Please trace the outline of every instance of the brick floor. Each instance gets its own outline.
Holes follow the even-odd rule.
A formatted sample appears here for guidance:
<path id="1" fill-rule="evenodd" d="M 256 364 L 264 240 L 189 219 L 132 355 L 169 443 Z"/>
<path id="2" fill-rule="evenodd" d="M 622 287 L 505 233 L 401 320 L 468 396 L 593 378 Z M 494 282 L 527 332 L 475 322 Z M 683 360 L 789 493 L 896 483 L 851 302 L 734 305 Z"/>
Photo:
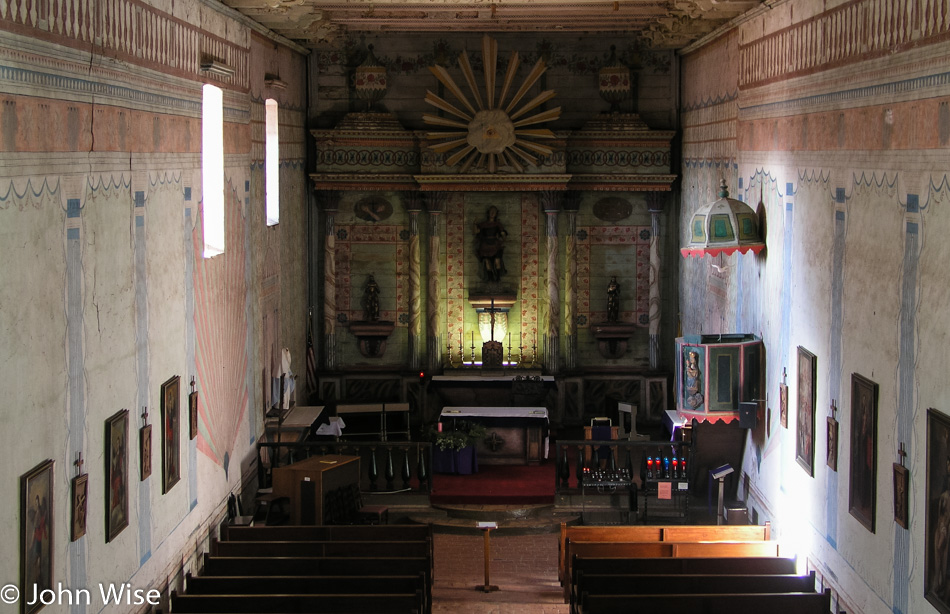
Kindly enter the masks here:
<path id="1" fill-rule="evenodd" d="M 561 588 L 557 579 L 558 533 L 514 536 L 491 535 L 491 584 L 499 586 L 499 591 L 490 593 L 474 590 L 484 584 L 484 543 L 482 535 L 458 535 L 436 533 L 434 540 L 434 557 L 433 612 L 437 614 L 568 614 L 569 606 L 563 602 Z"/>

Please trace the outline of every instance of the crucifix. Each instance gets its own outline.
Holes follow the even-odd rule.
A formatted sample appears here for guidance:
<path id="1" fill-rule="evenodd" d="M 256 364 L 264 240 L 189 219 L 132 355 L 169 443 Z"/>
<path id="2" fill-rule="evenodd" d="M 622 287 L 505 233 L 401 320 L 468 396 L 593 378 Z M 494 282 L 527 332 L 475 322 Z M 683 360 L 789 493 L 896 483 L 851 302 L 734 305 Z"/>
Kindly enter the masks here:
<path id="1" fill-rule="evenodd" d="M 148 413 L 147 406 L 143 406 L 143 412 L 141 416 L 146 427 L 148 424 Z"/>
<path id="2" fill-rule="evenodd" d="M 835 399 L 832 399 L 831 404 L 831 415 L 832 419 L 836 419 L 836 414 L 837 410 L 836 401 Z"/>
<path id="3" fill-rule="evenodd" d="M 907 455 L 904 446 L 903 442 L 900 442 L 897 454 L 898 454 L 900 464 L 903 468 L 904 464 L 904 460 Z"/>
<path id="4" fill-rule="evenodd" d="M 82 466 L 84 463 L 81 451 L 77 453 L 77 458 L 73 464 L 77 467 L 78 475 L 82 475 Z"/>

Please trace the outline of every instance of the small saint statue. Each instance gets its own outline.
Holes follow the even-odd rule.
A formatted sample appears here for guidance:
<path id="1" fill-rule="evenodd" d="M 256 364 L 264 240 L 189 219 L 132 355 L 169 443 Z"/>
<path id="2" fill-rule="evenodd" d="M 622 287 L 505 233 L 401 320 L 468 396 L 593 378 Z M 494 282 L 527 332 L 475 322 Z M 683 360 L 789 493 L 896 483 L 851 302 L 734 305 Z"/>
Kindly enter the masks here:
<path id="1" fill-rule="evenodd" d="M 612 276 L 607 289 L 607 322 L 616 322 L 619 320 L 620 300 L 620 287 L 617 281 L 616 276 Z"/>
<path id="2" fill-rule="evenodd" d="M 695 409 L 702 405 L 704 400 L 702 392 L 702 373 L 698 365 L 699 356 L 697 352 L 693 351 L 687 353 L 685 386 L 686 392 L 686 402 L 690 408 Z"/>
<path id="3" fill-rule="evenodd" d="M 369 275 L 367 283 L 364 290 L 364 316 L 366 321 L 375 322 L 379 320 L 379 287 L 373 275 Z"/>
<path id="4" fill-rule="evenodd" d="M 483 279 L 490 282 L 499 282 L 506 271 L 503 259 L 504 245 L 508 234 L 504 227 L 498 219 L 498 208 L 491 205 L 487 211 L 487 216 L 485 221 L 475 223 L 474 228 L 476 254 L 480 262 L 480 268 Z"/>

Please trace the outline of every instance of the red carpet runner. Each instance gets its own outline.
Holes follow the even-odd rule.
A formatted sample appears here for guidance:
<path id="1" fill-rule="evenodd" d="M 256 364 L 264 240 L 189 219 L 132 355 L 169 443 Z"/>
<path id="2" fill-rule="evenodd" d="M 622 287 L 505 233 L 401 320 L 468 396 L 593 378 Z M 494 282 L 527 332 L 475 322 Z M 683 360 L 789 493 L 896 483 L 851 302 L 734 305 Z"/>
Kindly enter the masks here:
<path id="1" fill-rule="evenodd" d="M 519 466 L 507 465 L 490 465 L 480 464 L 478 472 L 471 475 L 433 474 L 432 504 L 553 504 L 555 491 L 555 469 L 553 460 L 549 460 L 538 465 Z"/>

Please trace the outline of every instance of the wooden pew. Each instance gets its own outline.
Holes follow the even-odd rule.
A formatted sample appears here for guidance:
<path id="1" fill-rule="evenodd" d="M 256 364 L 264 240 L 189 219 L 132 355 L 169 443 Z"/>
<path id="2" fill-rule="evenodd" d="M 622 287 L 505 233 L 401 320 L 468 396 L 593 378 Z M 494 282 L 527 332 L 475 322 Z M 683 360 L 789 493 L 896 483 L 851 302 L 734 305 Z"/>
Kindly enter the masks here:
<path id="1" fill-rule="evenodd" d="M 574 557 L 596 557 L 633 558 L 656 557 L 693 558 L 757 557 L 778 556 L 778 543 L 770 541 L 673 543 L 669 542 L 596 542 L 584 541 L 573 543 L 569 539 L 567 546 L 572 559 L 566 571 L 566 578 L 573 578 L 572 569 Z M 569 602 L 571 591 L 570 581 L 564 583 L 564 595 L 565 603 Z"/>
<path id="2" fill-rule="evenodd" d="M 230 594 L 332 594 L 336 593 L 357 594 L 402 594 L 425 590 L 425 574 L 421 572 L 416 575 L 364 576 L 317 575 L 307 576 L 202 576 L 186 575 L 185 589 L 188 595 L 207 594 L 225 595 Z"/>
<path id="3" fill-rule="evenodd" d="M 390 575 L 382 576 L 348 575 L 240 576 L 195 576 L 187 573 L 185 585 L 187 595 L 216 595 L 247 594 L 262 595 L 287 594 L 407 594 L 419 591 L 423 596 L 420 613 L 430 611 L 429 597 L 430 593 L 424 571 L 414 575 Z"/>
<path id="4" fill-rule="evenodd" d="M 703 541 L 767 541 L 771 539 L 770 522 L 763 525 L 692 525 L 668 526 L 663 528 L 663 541 L 680 542 Z"/>
<path id="5" fill-rule="evenodd" d="M 205 552 L 203 566 L 203 575 L 272 576 L 315 575 L 350 575 L 377 576 L 382 575 L 427 573 L 427 579 L 431 584 L 431 563 L 428 557 L 241 557 L 229 557 L 213 556 Z"/>
<path id="6" fill-rule="evenodd" d="M 370 612 L 378 614 L 422 614 L 423 597 L 421 590 L 411 594 L 323 594 L 319 595 L 291 594 L 250 595 L 246 594 L 228 595 L 180 595 L 173 593 L 171 599 L 171 611 L 177 614 L 241 613 L 273 613 L 280 614 L 304 612 L 314 613 L 359 614 Z"/>
<path id="7" fill-rule="evenodd" d="M 571 596 L 571 612 L 577 612 L 583 608 L 583 595 L 635 594 L 691 594 L 714 593 L 756 593 L 815 592 L 815 571 L 803 576 L 770 574 L 755 575 L 709 574 L 700 575 L 688 574 L 588 574 L 583 571 L 575 570 Z"/>
<path id="8" fill-rule="evenodd" d="M 333 556 L 340 557 L 349 556 L 364 557 L 368 556 L 387 557 L 423 557 L 430 556 L 432 549 L 431 542 L 427 541 L 252 541 L 245 542 L 237 541 L 223 541 L 211 540 L 211 554 L 219 556 L 252 556 L 275 557 L 298 556 Z"/>
<path id="9" fill-rule="evenodd" d="M 797 562 L 794 558 L 769 557 L 719 558 L 632 558 L 584 557 L 576 556 L 572 562 L 572 567 L 575 572 L 583 571 L 588 574 L 703 574 L 707 575 L 722 574 L 778 574 L 791 575 L 796 574 Z"/>
<path id="10" fill-rule="evenodd" d="M 222 526 L 221 541 L 332 541 L 336 540 L 353 541 L 359 540 L 376 541 L 410 541 L 432 539 L 432 525 L 412 524 L 410 525 L 322 525 L 294 526 L 288 525 L 266 526 L 238 526 L 226 525 Z"/>
<path id="11" fill-rule="evenodd" d="M 766 521 L 765 525 L 702 525 L 648 526 L 643 525 L 613 526 L 571 525 L 561 524 L 559 547 L 559 581 L 563 583 L 571 578 L 566 570 L 572 557 L 568 546 L 569 542 L 591 541 L 600 542 L 639 542 L 658 541 L 679 542 L 702 541 L 767 541 L 771 538 L 770 523 Z"/>
<path id="12" fill-rule="evenodd" d="M 568 541 L 592 541 L 603 542 L 614 541 L 637 542 L 657 542 L 662 541 L 663 528 L 659 526 L 636 525 L 628 526 L 599 526 L 591 525 L 571 526 L 561 522 L 560 534 L 558 578 L 562 584 L 570 579 L 566 572 L 570 559 L 567 549 Z"/>
<path id="13" fill-rule="evenodd" d="M 216 576 L 358 576 L 362 577 L 387 576 L 398 573 L 408 575 L 425 574 L 425 604 L 431 604 L 432 573 L 432 558 L 423 556 L 419 557 L 225 557 L 215 556 L 205 553 L 203 560 L 203 575 Z"/>
<path id="14" fill-rule="evenodd" d="M 822 593 L 742 593 L 685 595 L 681 594 L 641 595 L 588 595 L 582 614 L 628 614 L 634 612 L 661 612 L 665 614 L 734 614 L 738 612 L 752 612 L 772 614 L 829 614 L 831 606 L 830 589 Z"/>

